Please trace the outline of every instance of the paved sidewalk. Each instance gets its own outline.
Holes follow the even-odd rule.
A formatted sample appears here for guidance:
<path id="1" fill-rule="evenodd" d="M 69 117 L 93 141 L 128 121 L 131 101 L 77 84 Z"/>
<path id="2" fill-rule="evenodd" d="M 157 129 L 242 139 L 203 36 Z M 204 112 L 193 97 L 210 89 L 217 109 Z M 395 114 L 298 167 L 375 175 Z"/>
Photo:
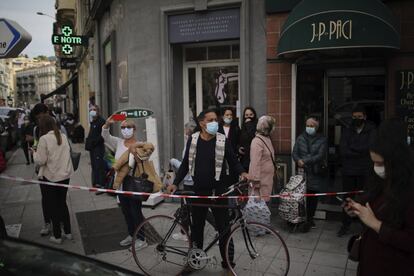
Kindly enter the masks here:
<path id="1" fill-rule="evenodd" d="M 291 259 L 291 269 L 289 275 L 314 276 L 341 276 L 345 275 L 352 276 L 356 275 L 356 263 L 347 260 L 346 247 L 350 235 L 340 238 L 336 237 L 336 232 L 340 226 L 340 222 L 324 221 L 316 220 L 317 228 L 305 234 L 301 233 L 290 234 L 284 229 L 284 225 L 277 217 L 272 217 L 273 226 L 279 231 L 288 245 Z M 41 207 L 41 198 L 39 186 L 35 184 L 16 182 L 0 179 L 0 212 L 9 228 L 21 238 L 43 244 L 51 245 L 46 237 L 40 237 L 39 232 L 43 223 L 43 219 Z M 69 251 L 84 255 L 85 253 L 76 214 L 80 212 L 117 208 L 116 198 L 105 195 L 100 195 L 78 190 L 69 190 L 67 198 L 72 224 L 73 241 L 66 241 L 61 245 L 52 245 Z M 126 249 L 87 256 L 102 260 L 131 270 L 139 272 L 130 252 Z M 28 178 L 35 177 L 33 165 L 26 166 L 23 153 L 20 149 L 11 154 L 5 174 Z M 89 154 L 83 150 L 84 144 L 75 144 L 72 148 L 76 151 L 83 151 L 80 166 L 71 179 L 71 184 L 90 186 L 90 173 Z M 155 214 L 173 214 L 178 205 L 174 203 L 162 203 L 154 209 L 144 207 L 144 216 Z M 222 270 L 218 268 L 209 268 L 191 275 L 220 275 Z M 217 256 L 217 261 L 221 260 L 216 247 L 213 251 Z M 125 229 L 125 224 L 118 226 Z M 125 237 L 120 235 L 119 240 Z M 209 233 L 213 230 L 209 229 Z"/>

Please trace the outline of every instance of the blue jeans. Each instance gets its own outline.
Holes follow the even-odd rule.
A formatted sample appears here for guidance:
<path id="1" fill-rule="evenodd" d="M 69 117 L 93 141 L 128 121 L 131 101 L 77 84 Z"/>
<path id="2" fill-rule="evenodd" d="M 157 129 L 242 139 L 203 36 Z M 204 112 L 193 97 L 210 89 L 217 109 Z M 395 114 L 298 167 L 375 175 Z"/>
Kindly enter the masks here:
<path id="1" fill-rule="evenodd" d="M 131 198 L 133 197 L 123 195 L 119 195 L 120 205 L 121 203 L 121 208 L 125 218 L 127 224 L 128 232 L 130 236 L 133 236 L 135 231 L 139 225 L 143 222 L 145 218 L 142 212 L 142 202 L 139 200 Z M 137 236 L 137 238 L 141 240 L 145 240 L 145 236 L 144 231 L 140 231 Z"/>

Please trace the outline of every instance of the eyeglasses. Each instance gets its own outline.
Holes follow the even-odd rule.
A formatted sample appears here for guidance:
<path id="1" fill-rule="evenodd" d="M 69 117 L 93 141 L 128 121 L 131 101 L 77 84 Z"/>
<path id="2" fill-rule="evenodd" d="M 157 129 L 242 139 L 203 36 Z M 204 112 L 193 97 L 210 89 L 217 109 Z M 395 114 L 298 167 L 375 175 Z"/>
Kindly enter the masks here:
<path id="1" fill-rule="evenodd" d="M 135 127 L 129 126 L 121 126 L 121 129 L 132 129 Z"/>

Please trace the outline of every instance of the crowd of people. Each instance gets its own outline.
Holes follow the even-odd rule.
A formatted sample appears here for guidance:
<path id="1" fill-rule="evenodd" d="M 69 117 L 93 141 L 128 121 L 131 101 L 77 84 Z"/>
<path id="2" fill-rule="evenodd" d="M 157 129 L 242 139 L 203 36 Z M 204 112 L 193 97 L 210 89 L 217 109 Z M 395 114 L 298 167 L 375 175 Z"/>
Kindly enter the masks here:
<path id="1" fill-rule="evenodd" d="M 386 120 L 377 128 L 368 121 L 365 110 L 358 105 L 352 112 L 352 125 L 342 131 L 340 146 L 343 191 L 365 190 L 361 196 L 344 198 L 342 226 L 337 233 L 339 237 L 349 234 L 352 221 L 359 221 L 364 229 L 361 235 L 358 275 L 409 275 L 412 270 L 410 265 L 414 252 L 413 155 L 407 140 L 406 126 L 399 120 Z M 166 188 L 166 192 L 173 193 L 183 184 L 182 189 L 191 191 L 196 195 L 208 196 L 224 193 L 230 185 L 240 180 L 249 181 L 249 194 L 258 195 L 268 204 L 280 183 L 275 183 L 276 167 L 276 153 L 271 139 L 277 123 L 272 116 L 265 115 L 259 118 L 253 107 L 246 107 L 243 112 L 240 125 L 233 108 L 225 108 L 221 110 L 209 109 L 200 113 L 196 119 L 185 124 L 184 134 L 186 141 L 182 156 L 170 159 L 170 165 L 177 173 L 174 182 Z M 90 129 L 85 141 L 85 149 L 89 151 L 92 171 L 91 180 L 94 187 L 126 189 L 126 179 L 131 175 L 140 176 L 144 175 L 154 184 L 153 193 L 164 188 L 150 159 L 155 147 L 148 141 L 137 141 L 137 125 L 131 120 L 123 120 L 119 126 L 122 138 L 110 134 L 110 127 L 116 123 L 112 116 L 105 120 L 101 115 L 98 105 L 91 105 L 89 110 L 90 120 Z M 73 169 L 70 153 L 71 149 L 65 124 L 74 122 L 63 121 L 43 104 L 38 104 L 22 120 L 22 145 L 27 163 L 34 162 L 39 179 L 58 184 L 69 184 Z M 304 174 L 307 193 L 317 193 L 322 191 L 328 168 L 327 162 L 328 140 L 321 132 L 319 118 L 309 116 L 305 122 L 306 128 L 297 138 L 291 155 L 298 174 Z M 66 201 L 67 188 L 40 185 L 45 226 L 40 231 L 41 236 L 51 234 L 50 241 L 59 244 L 65 239 L 72 239 L 70 218 Z M 206 218 L 221 235 L 230 222 L 230 215 L 227 209 L 192 206 L 191 211 L 191 220 L 184 223 L 184 227 L 189 228 L 192 241 L 196 247 L 203 248 Z M 120 241 L 120 246 L 131 247 L 136 228 L 145 219 L 142 210 L 142 199 L 134 197 L 120 195 L 116 197 L 121 207 L 129 235 Z M 308 197 L 306 201 L 306 219 L 301 228 L 305 233 L 315 227 L 314 217 L 319 197 Z M 145 233 L 138 233 L 135 245 L 135 251 L 146 247 Z M 222 266 L 226 268 L 224 248 L 227 237 L 224 233 L 219 241 L 220 252 L 223 259 Z M 107 145 L 114 153 L 114 162 L 109 167 L 105 159 Z M 173 239 L 184 239 L 183 235 L 174 232 Z M 226 199 L 214 203 L 226 205 L 230 204 Z M 108 179 L 108 171 L 113 172 L 112 177 Z M 236 265 L 230 256 L 230 265 Z"/>

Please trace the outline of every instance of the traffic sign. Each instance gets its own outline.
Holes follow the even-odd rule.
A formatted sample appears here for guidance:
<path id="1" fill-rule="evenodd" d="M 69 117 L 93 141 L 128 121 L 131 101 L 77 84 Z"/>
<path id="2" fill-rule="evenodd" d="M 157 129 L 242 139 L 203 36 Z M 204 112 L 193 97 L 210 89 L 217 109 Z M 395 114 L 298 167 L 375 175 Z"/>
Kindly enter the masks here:
<path id="1" fill-rule="evenodd" d="M 17 23 L 15 21 L 3 18 L 0 18 L 0 58 L 12 58 L 17 57 L 30 42 L 31 42 L 32 38 L 30 34 Z"/>
<path id="2" fill-rule="evenodd" d="M 115 114 L 125 114 L 127 119 L 134 118 L 145 118 L 149 117 L 154 114 L 154 112 L 150 110 L 141 108 L 136 108 L 132 109 L 128 109 L 122 110 L 115 112 Z"/>

